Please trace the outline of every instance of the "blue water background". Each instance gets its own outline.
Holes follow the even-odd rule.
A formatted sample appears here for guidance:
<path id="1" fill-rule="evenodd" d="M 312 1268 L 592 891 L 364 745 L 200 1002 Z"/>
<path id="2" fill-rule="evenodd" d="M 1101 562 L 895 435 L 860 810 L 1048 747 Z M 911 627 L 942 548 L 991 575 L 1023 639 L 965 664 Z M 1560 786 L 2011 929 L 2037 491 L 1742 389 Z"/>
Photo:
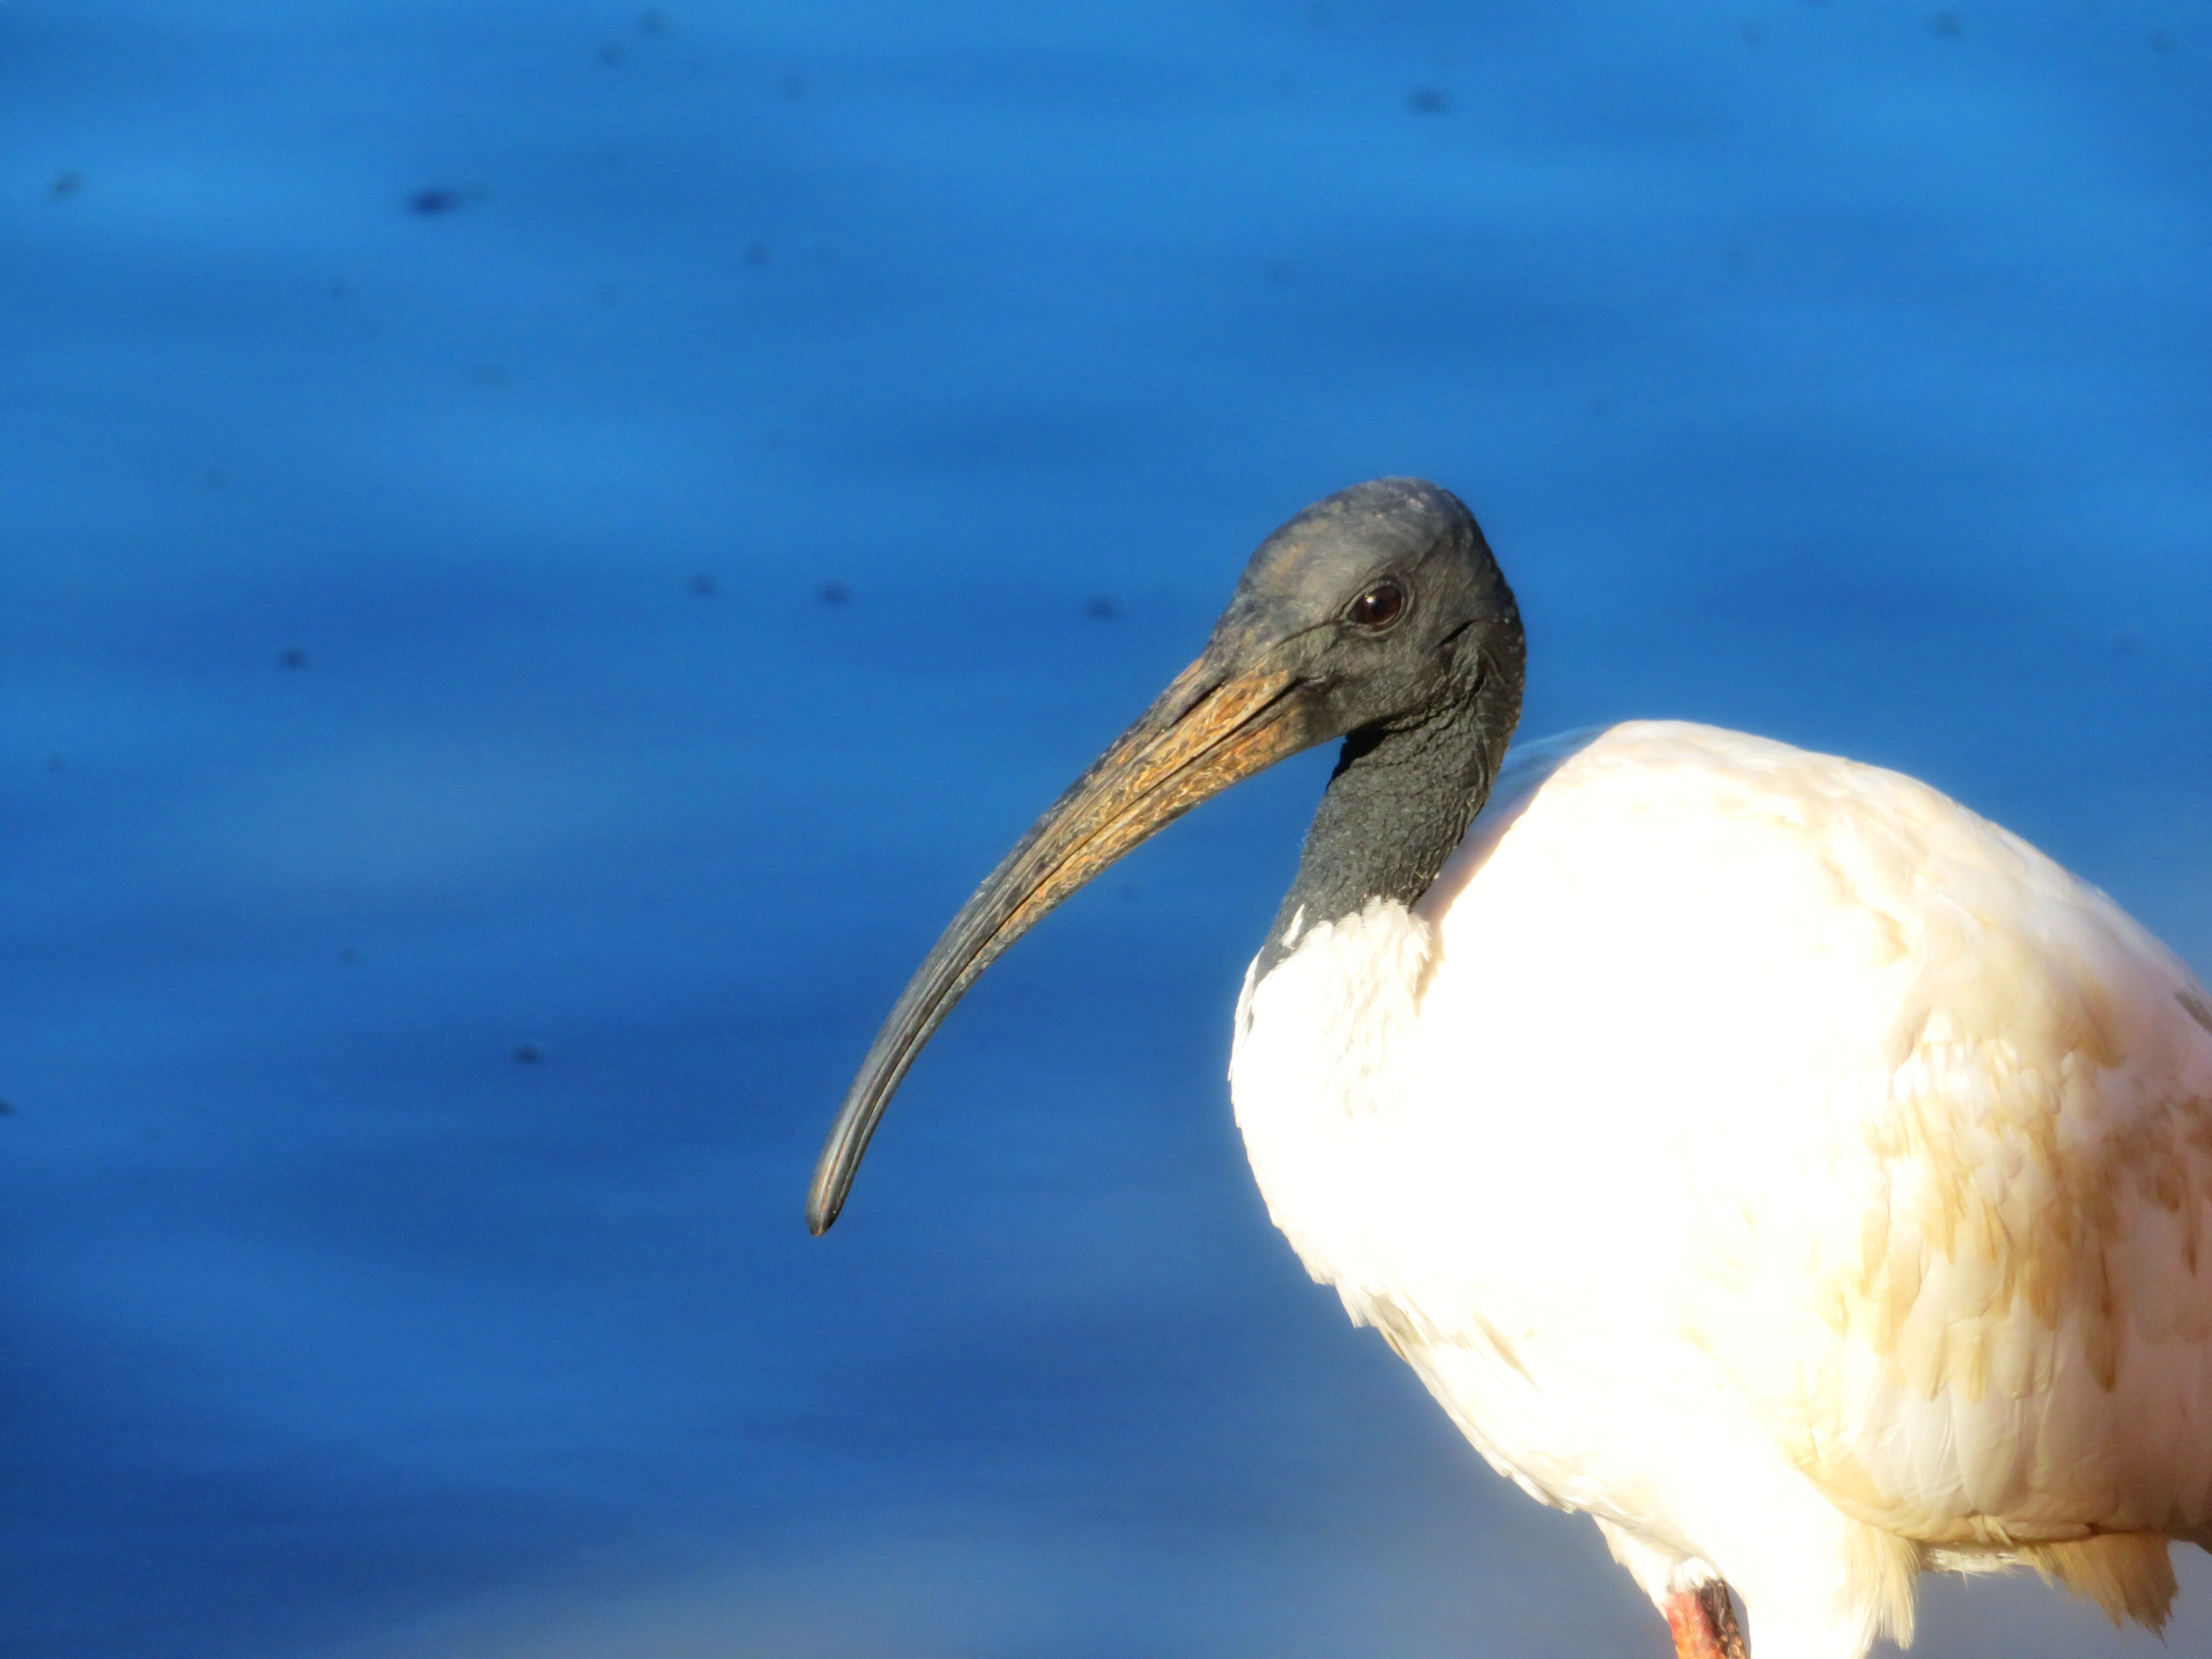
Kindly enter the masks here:
<path id="1" fill-rule="evenodd" d="M 1441 4 L 1379 0 L 796 4 L 18 0 L 0 9 L 0 1650 L 27 1659 L 631 1656 L 1659 1655 L 1664 1634 L 1584 1521 L 1544 1512 L 1484 1469 L 1395 1359 L 1304 1279 L 1249 1188 L 1221 1081 L 1236 984 L 1292 864 L 1328 757 L 1306 756 L 1188 818 L 1054 916 L 963 1005 L 912 1076 L 834 1236 L 810 1241 L 799 1207 L 818 1138 L 878 1018 L 945 918 L 1032 816 L 1195 650 L 1252 544 L 1308 500 L 1375 474 L 1426 474 L 1474 504 L 1523 600 L 1532 645 L 1529 732 L 1637 714 L 1706 719 L 1902 768 L 1934 781 L 2109 889 L 2202 969 L 2212 966 L 2211 20 L 2175 0 Z M 2034 1584 L 1930 1583 L 1923 1650 L 1973 1656 L 2154 1653 Z M 2172 1651 L 2212 1644 L 2212 1563 L 2191 1554 Z"/>

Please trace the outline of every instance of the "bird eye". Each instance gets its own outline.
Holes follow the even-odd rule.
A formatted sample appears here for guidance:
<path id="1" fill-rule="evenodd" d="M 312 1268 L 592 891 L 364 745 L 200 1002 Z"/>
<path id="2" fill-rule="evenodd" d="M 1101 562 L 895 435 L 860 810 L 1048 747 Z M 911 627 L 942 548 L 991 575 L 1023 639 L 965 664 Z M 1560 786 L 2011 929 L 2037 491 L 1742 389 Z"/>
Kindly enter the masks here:
<path id="1" fill-rule="evenodd" d="M 1406 599 L 1403 590 L 1396 582 L 1385 580 L 1377 584 L 1353 601 L 1347 614 L 1351 621 L 1361 626 L 1376 629 L 1385 628 L 1396 620 L 1405 609 Z"/>

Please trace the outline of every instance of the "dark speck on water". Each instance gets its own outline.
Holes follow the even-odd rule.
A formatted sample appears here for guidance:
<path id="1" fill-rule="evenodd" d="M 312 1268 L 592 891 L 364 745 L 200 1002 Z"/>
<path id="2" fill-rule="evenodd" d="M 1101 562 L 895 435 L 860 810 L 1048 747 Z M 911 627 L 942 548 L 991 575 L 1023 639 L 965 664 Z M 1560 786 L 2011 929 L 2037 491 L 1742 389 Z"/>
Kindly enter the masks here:
<path id="1" fill-rule="evenodd" d="M 465 186 L 431 185 L 416 190 L 404 199 L 408 211 L 424 216 L 436 216 L 456 212 L 483 198 L 487 192 L 482 185 Z"/>
<path id="2" fill-rule="evenodd" d="M 47 200 L 58 203 L 70 199 L 82 191 L 86 182 L 83 173 L 73 171 L 64 171 L 55 175 L 48 187 Z"/>
<path id="3" fill-rule="evenodd" d="M 1955 38 L 1962 33 L 1963 24 L 1960 13 L 1948 10 L 1936 14 L 1930 20 L 1929 26 L 1932 32 L 1941 38 Z"/>
<path id="4" fill-rule="evenodd" d="M 1417 88 L 1408 94 L 1407 100 L 1407 107 L 1414 112 L 1423 114 L 1437 114 L 1448 112 L 1450 106 L 1450 94 L 1445 88 L 1434 87 Z"/>
<path id="5" fill-rule="evenodd" d="M 703 598 L 712 598 L 718 591 L 718 585 L 715 578 L 710 573 L 696 573 L 689 580 L 689 590 L 693 595 Z"/>
<path id="6" fill-rule="evenodd" d="M 308 665 L 308 657 L 304 649 L 297 647 L 288 647 L 279 653 L 278 660 L 281 666 L 293 670 L 305 669 Z"/>
<path id="7" fill-rule="evenodd" d="M 614 41 L 605 41 L 597 48 L 596 56 L 599 62 L 610 67 L 619 66 L 624 60 L 624 50 L 620 43 Z"/>
<path id="8" fill-rule="evenodd" d="M 841 581 L 831 580 L 823 583 L 817 591 L 817 597 L 820 602 L 827 605 L 838 606 L 847 604 L 852 597 L 849 588 Z"/>
<path id="9" fill-rule="evenodd" d="M 1088 600 L 1084 607 L 1085 616 L 1095 620 L 1113 620 L 1120 614 L 1114 599 L 1101 594 Z"/>
<path id="10" fill-rule="evenodd" d="M 513 1052 L 513 1058 L 518 1063 L 526 1065 L 536 1065 L 543 1062 L 545 1054 L 538 1044 L 526 1042 L 516 1046 Z"/>
<path id="11" fill-rule="evenodd" d="M 668 19 L 664 12 L 657 9 L 647 10 L 639 16 L 636 26 L 640 32 L 649 34 L 659 34 L 666 32 L 668 26 Z"/>
<path id="12" fill-rule="evenodd" d="M 772 263 L 773 252 L 769 245 L 763 241 L 754 241 L 747 244 L 744 251 L 744 260 L 749 266 L 762 267 Z"/>

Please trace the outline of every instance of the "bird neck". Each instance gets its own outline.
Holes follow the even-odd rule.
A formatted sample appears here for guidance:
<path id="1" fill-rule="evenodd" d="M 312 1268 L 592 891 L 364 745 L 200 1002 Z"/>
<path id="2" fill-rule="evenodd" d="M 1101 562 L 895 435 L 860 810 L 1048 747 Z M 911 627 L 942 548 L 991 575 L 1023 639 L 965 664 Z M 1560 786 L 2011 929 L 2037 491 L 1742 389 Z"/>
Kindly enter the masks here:
<path id="1" fill-rule="evenodd" d="M 1362 728 L 1347 737 L 1305 842 L 1297 874 L 1273 925 L 1255 971 L 1261 976 L 1295 946 L 1293 933 L 1355 915 L 1377 896 L 1411 907 L 1432 884 L 1486 799 L 1518 717 L 1521 688 L 1517 673 L 1486 674 L 1461 698 L 1410 723 Z"/>

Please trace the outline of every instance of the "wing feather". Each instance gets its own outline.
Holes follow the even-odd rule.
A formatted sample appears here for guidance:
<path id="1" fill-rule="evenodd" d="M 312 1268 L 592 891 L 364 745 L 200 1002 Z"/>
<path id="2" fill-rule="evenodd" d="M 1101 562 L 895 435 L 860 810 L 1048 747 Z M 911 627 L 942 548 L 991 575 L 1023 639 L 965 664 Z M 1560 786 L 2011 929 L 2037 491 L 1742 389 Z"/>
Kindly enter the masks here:
<path id="1" fill-rule="evenodd" d="M 1891 773 L 1695 727 L 1636 733 L 1637 763 L 1579 805 L 1593 819 L 1618 813 L 1606 793 L 1647 797 L 1618 821 L 1672 817 L 1717 837 L 1706 925 L 1771 978 L 1758 1007 L 1796 1044 L 1800 1064 L 1768 1066 L 1772 1098 L 1712 1103 L 1707 1124 L 1737 1144 L 1710 1159 L 1687 1231 L 1685 1322 L 1802 1468 L 1851 1513 L 1908 1537 L 1948 1545 L 2063 1540 L 2109 1531 L 2190 1531 L 2212 1521 L 2212 1036 L 2191 1009 L 2205 994 L 2184 966 L 2103 894 L 1930 788 Z M 1704 1010 L 1684 1008 L 1707 1041 L 1731 1041 Z"/>

